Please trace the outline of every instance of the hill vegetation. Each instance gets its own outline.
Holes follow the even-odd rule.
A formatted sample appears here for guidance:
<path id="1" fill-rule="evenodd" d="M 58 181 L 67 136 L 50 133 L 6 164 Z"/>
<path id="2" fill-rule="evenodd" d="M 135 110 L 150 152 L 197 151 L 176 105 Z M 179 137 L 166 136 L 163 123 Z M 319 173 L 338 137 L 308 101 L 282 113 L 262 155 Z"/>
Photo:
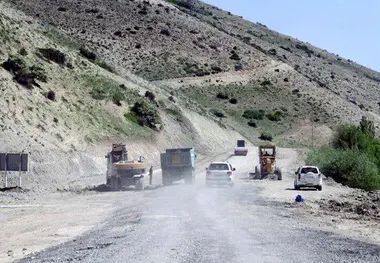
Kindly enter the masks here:
<path id="1" fill-rule="evenodd" d="M 368 190 L 380 190 L 380 139 L 375 137 L 375 131 L 373 122 L 363 118 L 359 126 L 353 125 L 344 125 L 339 127 L 334 137 L 331 147 L 318 149 L 318 150 L 309 154 L 308 159 L 308 164 L 316 164 L 320 166 L 321 170 L 326 176 L 334 178 L 336 181 L 352 187 Z"/>

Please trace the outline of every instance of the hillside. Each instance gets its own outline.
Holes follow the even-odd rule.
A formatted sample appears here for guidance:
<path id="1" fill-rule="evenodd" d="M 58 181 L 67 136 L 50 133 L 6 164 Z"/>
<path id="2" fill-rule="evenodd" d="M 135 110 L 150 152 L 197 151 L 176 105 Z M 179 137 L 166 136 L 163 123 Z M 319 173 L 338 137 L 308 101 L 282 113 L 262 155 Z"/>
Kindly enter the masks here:
<path id="1" fill-rule="evenodd" d="M 190 7 L 177 0 L 69 1 L 30 1 L 8 0 L 1 2 L 0 17 L 0 64 L 16 57 L 24 62 L 23 69 L 43 74 L 25 87 L 15 82 L 15 72 L 0 67 L 1 88 L 4 95 L 0 105 L 2 135 L 0 139 L 5 151 L 17 151 L 23 149 L 35 153 L 35 182 L 45 174 L 51 176 L 51 181 L 61 181 L 50 173 L 57 170 L 62 175 L 71 174 L 66 181 L 77 180 L 88 168 L 92 174 L 104 172 L 104 154 L 112 141 L 126 141 L 133 157 L 142 154 L 157 163 L 159 151 L 167 147 L 189 145 L 195 146 L 201 153 L 232 147 L 236 138 L 243 136 L 257 144 L 260 133 L 269 133 L 280 146 L 310 146 L 313 132 L 314 144 L 327 144 L 334 128 L 339 123 L 356 122 L 364 115 L 375 122 L 378 134 L 380 131 L 380 74 L 334 54 L 273 31 L 260 24 L 254 24 L 228 12 L 198 1 Z M 130 108 L 143 97 L 146 91 L 153 92 L 162 128 L 140 127 Z M 44 49 L 52 49 L 63 53 L 64 61 L 52 61 L 44 56 Z M 54 160 L 48 168 L 41 165 L 50 158 Z"/>
<path id="2" fill-rule="evenodd" d="M 234 140 L 240 137 L 236 132 L 223 129 L 217 125 L 213 121 L 185 109 L 181 109 L 168 99 L 169 94 L 157 88 L 148 82 L 132 74 L 126 73 L 121 77 L 107 64 L 100 59 L 90 60 L 79 52 L 81 45 L 74 39 L 58 31 L 55 27 L 49 26 L 10 7 L 4 3 L 0 3 L 0 65 L 0 87 L 2 94 L 0 104 L 1 152 L 28 152 L 31 157 L 30 173 L 24 178 L 25 185 L 36 190 L 49 190 L 83 182 L 87 178 L 99 175 L 104 178 L 105 162 L 104 155 L 109 149 L 112 142 L 126 142 L 131 157 L 137 158 L 141 155 L 145 156 L 150 164 L 158 164 L 160 151 L 170 147 L 194 146 L 201 154 L 234 146 Z M 155 102 L 159 104 L 158 110 L 163 128 L 158 130 L 154 128 L 140 126 L 131 112 L 131 107 L 136 101 L 144 100 L 144 94 L 148 90 L 155 95 Z M 213 132 L 216 136 L 204 133 L 205 129 Z M 11 177 L 11 185 L 15 184 L 16 177 Z"/>
<path id="3" fill-rule="evenodd" d="M 315 115 L 314 119 L 331 128 L 336 122 L 356 121 L 366 114 L 379 125 L 379 99 L 380 74 L 343 58 L 273 31 L 260 24 L 255 24 L 212 6 L 197 2 L 190 8 L 182 0 L 168 1 L 83 1 L 76 3 L 69 1 L 43 1 L 13 1 L 17 6 L 33 16 L 57 27 L 99 52 L 108 63 L 136 74 L 148 80 L 160 80 L 160 86 L 168 91 L 173 90 L 173 80 L 166 85 L 166 80 L 190 77 L 196 84 L 189 80 L 175 87 L 182 87 L 179 93 L 205 106 L 207 112 L 212 109 L 198 100 L 193 87 L 201 87 L 216 93 L 226 89 L 231 91 L 231 96 L 244 97 L 243 104 L 221 106 L 213 96 L 209 96 L 215 107 L 226 110 L 227 115 L 232 117 L 233 121 L 225 121 L 248 135 L 253 133 L 246 126 L 246 119 L 234 124 L 235 117 L 241 117 L 242 110 L 248 105 L 261 108 L 269 113 L 278 111 L 278 105 L 285 107 L 289 116 L 284 124 L 301 122 L 295 130 L 302 128 L 305 119 L 311 119 L 310 115 Z M 261 98 L 263 82 L 272 92 Z M 224 72 L 232 72 L 235 80 L 231 81 L 230 74 L 225 77 Z M 237 85 L 242 92 L 236 92 L 230 84 Z M 279 135 L 290 129 L 280 129 Z M 272 126 L 263 124 L 266 130 Z M 256 96 L 245 96 L 252 93 Z M 271 103 L 268 99 L 276 102 Z"/>

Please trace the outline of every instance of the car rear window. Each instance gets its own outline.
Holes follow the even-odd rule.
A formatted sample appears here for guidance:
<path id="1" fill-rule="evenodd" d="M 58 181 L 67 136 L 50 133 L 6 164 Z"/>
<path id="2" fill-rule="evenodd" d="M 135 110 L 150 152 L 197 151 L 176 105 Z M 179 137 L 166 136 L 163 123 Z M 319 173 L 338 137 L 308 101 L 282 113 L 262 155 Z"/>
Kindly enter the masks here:
<path id="1" fill-rule="evenodd" d="M 210 170 L 229 170 L 228 164 L 210 164 L 209 169 Z"/>
<path id="2" fill-rule="evenodd" d="M 318 170 L 316 168 L 312 167 L 305 167 L 301 169 L 301 173 L 305 173 L 303 174 L 310 172 L 314 173 L 318 173 Z"/>

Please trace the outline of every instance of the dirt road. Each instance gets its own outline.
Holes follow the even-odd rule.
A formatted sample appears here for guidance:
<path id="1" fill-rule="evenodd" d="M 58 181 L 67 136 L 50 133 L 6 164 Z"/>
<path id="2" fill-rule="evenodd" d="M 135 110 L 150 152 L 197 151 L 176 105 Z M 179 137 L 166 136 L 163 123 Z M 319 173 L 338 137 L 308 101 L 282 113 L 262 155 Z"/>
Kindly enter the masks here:
<path id="1" fill-rule="evenodd" d="M 296 164 L 294 160 L 296 152 L 292 150 L 284 150 L 280 155 L 285 171 L 284 181 L 248 181 L 244 179 L 252 168 L 256 155 L 252 148 L 248 157 L 230 157 L 229 160 L 237 169 L 236 173 L 237 179 L 234 187 L 223 187 L 205 188 L 204 183 L 204 171 L 198 171 L 195 185 L 176 184 L 172 186 L 159 188 L 153 191 L 135 192 L 102 193 L 79 197 L 86 199 L 113 199 L 111 210 L 105 210 L 104 221 L 100 224 L 93 224 L 92 228 L 74 239 L 36 254 L 30 255 L 20 262 L 175 262 L 380 262 L 380 246 L 326 230 L 323 226 L 318 226 L 313 219 L 286 207 L 288 197 L 294 197 L 297 192 L 284 189 L 292 179 L 291 166 Z M 329 190 L 323 192 L 309 191 L 305 192 L 305 198 L 318 198 L 322 195 L 327 195 Z M 82 213 L 91 213 L 95 207 L 83 207 Z M 198 168 L 203 168 L 206 163 L 201 163 Z M 335 191 L 332 186 L 329 191 Z"/>

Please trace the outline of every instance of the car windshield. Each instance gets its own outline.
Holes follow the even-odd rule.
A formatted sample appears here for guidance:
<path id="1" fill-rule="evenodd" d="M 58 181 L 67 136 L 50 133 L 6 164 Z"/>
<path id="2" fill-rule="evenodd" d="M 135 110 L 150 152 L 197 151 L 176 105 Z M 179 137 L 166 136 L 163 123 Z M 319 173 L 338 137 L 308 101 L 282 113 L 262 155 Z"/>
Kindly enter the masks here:
<path id="1" fill-rule="evenodd" d="M 228 164 L 222 164 L 224 163 L 219 164 L 215 163 L 216 164 L 210 164 L 209 169 L 210 170 L 229 170 Z"/>
<path id="2" fill-rule="evenodd" d="M 318 170 L 314 167 L 305 167 L 301 169 L 301 173 L 307 173 L 309 172 L 314 173 L 318 173 Z"/>

